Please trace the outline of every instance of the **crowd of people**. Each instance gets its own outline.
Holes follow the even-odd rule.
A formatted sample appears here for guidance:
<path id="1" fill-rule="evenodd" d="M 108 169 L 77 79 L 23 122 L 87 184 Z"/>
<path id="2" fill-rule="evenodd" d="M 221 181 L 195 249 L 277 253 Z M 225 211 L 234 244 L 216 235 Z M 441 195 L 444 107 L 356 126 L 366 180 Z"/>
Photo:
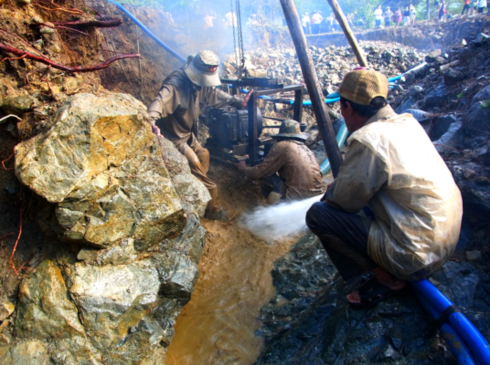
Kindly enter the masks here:
<path id="1" fill-rule="evenodd" d="M 381 4 L 376 8 L 374 12 L 375 22 L 375 29 L 382 27 L 382 23 L 384 20 L 384 26 L 387 27 L 391 26 L 393 23 L 395 26 L 406 25 L 415 25 L 416 16 L 417 12 L 413 4 L 411 4 L 402 9 L 398 8 L 393 12 L 389 6 L 383 11 Z"/>
<path id="2" fill-rule="evenodd" d="M 464 4 L 461 15 L 472 15 L 476 13 L 483 13 L 485 9 L 488 5 L 487 0 L 464 0 Z M 490 7 L 487 11 L 487 14 L 490 13 Z"/>
<path id="3" fill-rule="evenodd" d="M 305 34 L 317 34 L 327 32 L 341 31 L 339 23 L 332 12 L 328 17 L 324 18 L 320 10 L 314 10 L 310 18 L 309 12 L 304 13 L 301 19 L 303 30 Z M 350 13 L 351 14 L 347 14 L 346 18 L 351 28 L 353 25 L 354 14 Z"/>

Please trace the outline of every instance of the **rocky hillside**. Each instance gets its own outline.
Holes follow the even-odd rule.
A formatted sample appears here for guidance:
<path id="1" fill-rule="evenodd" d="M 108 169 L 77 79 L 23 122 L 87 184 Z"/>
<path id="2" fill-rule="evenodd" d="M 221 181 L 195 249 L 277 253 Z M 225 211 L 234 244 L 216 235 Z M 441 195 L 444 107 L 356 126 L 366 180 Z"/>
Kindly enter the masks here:
<path id="1" fill-rule="evenodd" d="M 87 1 L 37 2 L 8 0 L 0 3 L 0 161 L 0 281 L 0 363 L 5 364 L 163 364 L 166 350 L 174 334 L 175 319 L 189 299 L 197 278 L 197 267 L 205 239 L 205 232 L 199 220 L 210 197 L 204 186 L 191 174 L 185 159 L 170 142 L 153 137 L 144 100 L 155 94 L 164 75 L 177 65 L 152 44 L 142 65 L 152 71 L 138 74 L 138 60 L 118 61 L 97 72 L 91 71 L 116 55 L 135 54 L 136 44 L 130 26 L 103 28 L 95 26 L 110 21 L 121 24 L 124 20 L 112 5 Z M 149 43 L 141 41 L 141 48 L 145 50 Z"/>

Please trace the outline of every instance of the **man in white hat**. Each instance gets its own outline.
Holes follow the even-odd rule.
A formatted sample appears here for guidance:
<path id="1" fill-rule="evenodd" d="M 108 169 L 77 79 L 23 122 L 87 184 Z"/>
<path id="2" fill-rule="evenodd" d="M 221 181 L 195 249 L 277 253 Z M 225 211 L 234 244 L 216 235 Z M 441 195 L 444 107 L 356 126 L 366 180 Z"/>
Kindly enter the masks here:
<path id="1" fill-rule="evenodd" d="M 273 146 L 263 161 L 252 167 L 247 167 L 244 161 L 240 162 L 237 166 L 238 170 L 243 172 L 247 179 L 261 179 L 265 186 L 268 186 L 267 196 L 269 204 L 277 203 L 280 199 L 293 200 L 303 199 L 319 195 L 324 191 L 322 181 L 322 177 L 320 167 L 313 153 L 303 142 L 308 138 L 307 134 L 301 133 L 299 122 L 289 119 L 282 122 L 279 133 L 271 136 L 277 141 Z"/>
<path id="2" fill-rule="evenodd" d="M 388 91 L 388 82 L 385 76 L 375 70 L 357 69 L 346 74 L 339 88 L 341 111 L 348 129 L 352 133 L 348 140 L 349 146 L 335 181 L 328 188 L 321 202 L 315 203 L 308 212 L 306 218 L 307 225 L 319 238 L 329 256 L 343 278 L 348 280 L 365 271 L 372 271 L 373 277 L 348 295 L 347 300 L 353 307 L 372 306 L 405 287 L 405 281 L 416 281 L 426 278 L 445 263 L 454 251 L 459 237 L 462 215 L 462 201 L 461 194 L 449 170 L 420 124 L 409 114 L 397 115 L 387 103 Z"/>
<path id="3" fill-rule="evenodd" d="M 196 137 L 197 133 L 197 121 L 201 112 L 201 104 L 218 108 L 230 105 L 238 108 L 245 107 L 252 92 L 242 99 L 228 94 L 214 87 L 221 84 L 218 73 L 219 59 L 212 51 L 204 50 L 198 53 L 187 65 L 175 71 L 164 80 L 163 85 L 157 96 L 148 109 L 152 122 L 152 129 L 159 135 L 161 130 L 164 137 L 173 142 L 177 148 L 188 160 L 192 173 L 202 181 L 208 190 L 212 198 L 206 209 L 206 217 L 210 219 L 227 220 L 227 215 L 220 203 L 217 186 L 207 175 L 209 164 L 209 152 L 199 142 Z"/>

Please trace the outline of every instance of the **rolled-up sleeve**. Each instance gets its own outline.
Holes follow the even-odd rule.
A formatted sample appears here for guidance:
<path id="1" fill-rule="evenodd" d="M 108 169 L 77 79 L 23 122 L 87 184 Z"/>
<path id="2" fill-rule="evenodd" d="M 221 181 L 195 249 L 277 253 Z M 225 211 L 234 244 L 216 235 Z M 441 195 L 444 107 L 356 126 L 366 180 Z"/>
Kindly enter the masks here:
<path id="1" fill-rule="evenodd" d="M 351 145 L 340 168 L 339 173 L 333 184 L 329 187 L 325 195 L 324 200 L 328 205 L 350 213 L 354 213 L 359 211 L 366 206 L 368 202 L 384 184 L 388 181 L 389 173 L 388 165 L 371 150 L 360 142 L 354 140 Z"/>
<path id="2" fill-rule="evenodd" d="M 174 113 L 180 104 L 180 96 L 176 89 L 173 85 L 164 85 L 148 108 L 148 112 L 151 118 L 155 120 L 162 118 Z"/>
<path id="3" fill-rule="evenodd" d="M 236 96 L 230 95 L 214 87 L 207 87 L 204 93 L 204 98 L 203 102 L 207 105 L 211 107 L 217 108 L 221 108 L 225 106 L 230 105 L 236 108 L 241 108 L 242 99 Z"/>

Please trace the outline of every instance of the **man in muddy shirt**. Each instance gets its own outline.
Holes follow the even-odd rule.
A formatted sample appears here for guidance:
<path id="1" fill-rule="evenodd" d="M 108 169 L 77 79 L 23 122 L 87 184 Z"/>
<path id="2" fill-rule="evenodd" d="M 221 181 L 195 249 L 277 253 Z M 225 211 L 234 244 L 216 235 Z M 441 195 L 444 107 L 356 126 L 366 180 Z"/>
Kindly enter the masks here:
<path id="1" fill-rule="evenodd" d="M 347 298 L 352 306 L 357 307 L 373 305 L 403 288 L 406 280 L 418 281 L 425 278 L 445 263 L 453 252 L 459 237 L 462 214 L 462 201 L 460 192 L 449 170 L 419 123 L 409 114 L 397 115 L 387 103 L 388 82 L 385 76 L 378 72 L 366 69 L 358 69 L 346 74 L 339 88 L 341 111 L 351 135 L 348 140 L 349 146 L 335 181 L 328 188 L 321 202 L 315 203 L 308 212 L 306 218 L 307 225 L 320 239 L 329 256 L 343 278 L 348 280 L 366 271 L 372 271 L 374 276 L 360 284 Z"/>
<path id="2" fill-rule="evenodd" d="M 253 167 L 247 167 L 244 161 L 238 164 L 238 169 L 244 173 L 248 179 L 262 179 L 265 185 L 269 185 L 273 190 L 268 194 L 268 202 L 272 204 L 282 199 L 293 200 L 303 199 L 322 194 L 323 188 L 320 167 L 313 153 L 304 143 L 307 138 L 307 134 L 301 133 L 299 123 L 293 120 L 285 120 L 281 125 L 280 129 L 278 134 L 271 136 L 278 141 L 273 146 L 263 161 Z"/>
<path id="3" fill-rule="evenodd" d="M 175 71 L 164 80 L 163 85 L 157 96 L 148 109 L 152 122 L 152 127 L 155 133 L 159 134 L 161 129 L 163 136 L 173 142 L 176 147 L 188 160 L 192 173 L 202 181 L 211 195 L 211 200 L 208 204 L 206 211 L 206 217 L 211 219 L 226 220 L 228 216 L 220 204 L 217 186 L 207 175 L 209 164 L 209 152 L 199 142 L 196 137 L 197 133 L 197 121 L 201 112 L 201 108 L 205 105 L 218 108 L 230 105 L 237 107 L 245 107 L 250 97 L 251 92 L 243 99 L 232 96 L 214 87 L 221 84 L 218 74 L 219 59 L 213 52 L 205 50 L 199 52 L 187 65 Z"/>

